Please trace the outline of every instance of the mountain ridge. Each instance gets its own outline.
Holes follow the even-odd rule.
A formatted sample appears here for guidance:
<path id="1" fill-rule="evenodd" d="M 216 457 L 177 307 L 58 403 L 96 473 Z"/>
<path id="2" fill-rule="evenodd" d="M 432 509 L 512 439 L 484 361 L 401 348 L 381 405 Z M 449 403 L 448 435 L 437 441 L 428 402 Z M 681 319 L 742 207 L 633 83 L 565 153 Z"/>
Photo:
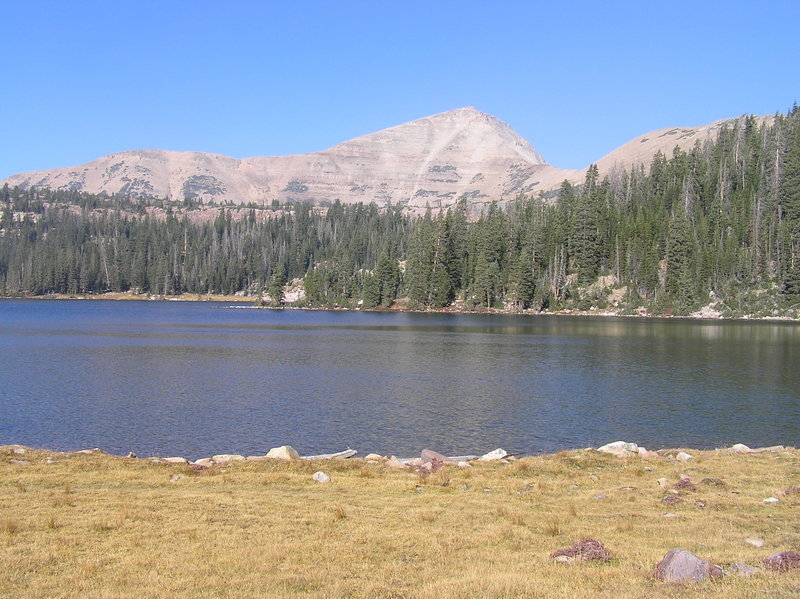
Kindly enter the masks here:
<path id="1" fill-rule="evenodd" d="M 547 194 L 557 189 L 565 179 L 574 184 L 582 182 L 586 170 L 562 169 L 548 164 L 542 155 L 507 123 L 473 107 L 464 107 L 428 116 L 344 141 L 325 150 L 304 154 L 235 158 L 219 154 L 150 149 L 115 152 L 82 165 L 14 174 L 3 181 L 11 186 L 38 187 L 76 191 L 223 202 L 262 204 L 302 200 L 314 203 L 357 202 L 399 205 L 417 213 L 428 207 L 443 209 L 465 199 L 474 209 L 488 202 L 507 200 L 521 194 Z M 737 119 L 724 119 L 704 126 L 665 128 L 641 135 L 600 158 L 596 163 L 602 174 L 650 162 L 658 150 L 669 156 L 676 145 L 685 150 L 718 134 L 719 130 Z M 761 122 L 772 117 L 757 117 Z"/>

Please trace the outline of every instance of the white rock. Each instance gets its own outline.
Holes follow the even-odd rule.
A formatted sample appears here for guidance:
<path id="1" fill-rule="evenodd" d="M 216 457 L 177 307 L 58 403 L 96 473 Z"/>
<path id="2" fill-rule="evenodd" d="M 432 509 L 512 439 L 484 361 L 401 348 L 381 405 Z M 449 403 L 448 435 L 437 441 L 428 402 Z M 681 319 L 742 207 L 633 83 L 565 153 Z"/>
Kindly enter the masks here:
<path id="1" fill-rule="evenodd" d="M 607 453 L 620 457 L 628 457 L 636 455 L 639 455 L 639 447 L 634 443 L 630 443 L 622 441 L 616 441 L 602 446 L 597 449 L 598 452 Z"/>
<path id="2" fill-rule="evenodd" d="M 565 563 L 573 563 L 575 560 L 575 558 L 570 556 L 562 555 L 560 555 L 553 558 L 554 562 Z"/>
<path id="3" fill-rule="evenodd" d="M 19 455 L 24 455 L 26 452 L 25 448 L 17 447 L 12 450 L 14 454 Z"/>
<path id="4" fill-rule="evenodd" d="M 212 458 L 200 458 L 202 459 L 195 460 L 193 463 L 194 465 L 203 466 L 209 466 L 213 465 L 214 462 Z"/>
<path id="5" fill-rule="evenodd" d="M 388 460 L 384 464 L 387 468 L 396 469 L 405 469 L 406 465 L 404 464 L 398 459 L 394 456 L 390 456 Z"/>
<path id="6" fill-rule="evenodd" d="M 225 463 L 235 461 L 244 461 L 245 459 L 244 455 L 232 454 L 221 454 L 215 455 L 212 458 L 215 463 Z"/>
<path id="7" fill-rule="evenodd" d="M 734 572 L 738 573 L 740 576 L 747 577 L 760 573 L 761 569 L 749 565 L 744 563 L 733 563 L 730 569 Z"/>
<path id="8" fill-rule="evenodd" d="M 682 451 L 677 454 L 676 453 L 675 459 L 680 462 L 688 462 L 692 457 L 691 455 L 685 452 Z"/>
<path id="9" fill-rule="evenodd" d="M 757 453 L 776 452 L 784 450 L 786 448 L 782 445 L 777 445 L 775 446 L 763 447 L 751 450 L 753 453 Z"/>
<path id="10" fill-rule="evenodd" d="M 319 471 L 312 475 L 313 480 L 319 483 L 326 483 L 330 482 L 330 478 L 325 472 Z"/>
<path id="11" fill-rule="evenodd" d="M 666 488 L 668 486 L 669 482 L 667 478 L 662 477 L 657 480 L 658 485 L 662 488 Z"/>
<path id="12" fill-rule="evenodd" d="M 288 460 L 300 459 L 300 456 L 294 448 L 288 445 L 283 445 L 285 446 L 276 447 L 269 450 L 265 457 L 270 458 Z"/>
<path id="13" fill-rule="evenodd" d="M 768 504 L 776 504 L 781 503 L 779 499 L 774 497 L 770 497 L 763 500 L 763 503 Z"/>
<path id="14" fill-rule="evenodd" d="M 167 463 L 178 464 L 184 464 L 188 463 L 188 460 L 182 457 L 165 457 L 167 458 L 163 458 L 163 461 Z"/>
<path id="15" fill-rule="evenodd" d="M 479 461 L 489 461 L 500 460 L 506 457 L 508 454 L 503 448 L 498 448 L 483 455 L 478 458 Z"/>
<path id="16" fill-rule="evenodd" d="M 382 461 L 384 458 L 380 455 L 376 453 L 371 453 L 367 455 L 366 455 L 364 459 L 370 461 Z"/>
<path id="17" fill-rule="evenodd" d="M 466 461 L 460 461 L 456 464 L 460 468 L 468 468 L 472 467 L 470 463 Z"/>
<path id="18" fill-rule="evenodd" d="M 668 518 L 677 518 L 677 514 L 671 513 L 667 513 L 663 515 L 663 517 Z"/>
<path id="19" fill-rule="evenodd" d="M 745 539 L 745 542 L 755 547 L 759 548 L 764 547 L 765 543 L 764 539 L 756 537 L 750 537 Z"/>
<path id="20" fill-rule="evenodd" d="M 734 453 L 741 454 L 750 453 L 751 449 L 745 444 L 738 443 L 731 446 L 728 450 L 729 452 Z"/>

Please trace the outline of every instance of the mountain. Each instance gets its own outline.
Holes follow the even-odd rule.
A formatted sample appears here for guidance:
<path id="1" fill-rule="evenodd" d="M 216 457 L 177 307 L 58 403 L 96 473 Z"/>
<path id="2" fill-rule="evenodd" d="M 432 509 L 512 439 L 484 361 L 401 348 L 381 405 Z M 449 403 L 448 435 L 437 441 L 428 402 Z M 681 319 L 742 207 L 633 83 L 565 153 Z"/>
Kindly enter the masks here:
<path id="1" fill-rule="evenodd" d="M 80 166 L 15 174 L 4 181 L 11 186 L 32 187 L 139 196 L 201 199 L 205 201 L 267 204 L 273 201 L 354 202 L 401 205 L 418 212 L 429 206 L 442 209 L 465 197 L 474 208 L 484 203 L 557 189 L 564 179 L 580 184 L 585 171 L 561 169 L 548 164 L 532 145 L 501 120 L 470 107 L 466 107 L 430 116 L 347 141 L 324 151 L 298 155 L 238 159 L 207 153 L 154 150 L 137 150 L 111 154 Z M 665 129 L 646 134 L 624 145 L 597 161 L 602 173 L 640 163 L 648 164 L 658 150 L 670 156 L 676 144 L 686 149 L 715 135 L 731 119 L 703 127 Z"/>
<path id="2" fill-rule="evenodd" d="M 661 152 L 668 158 L 672 156 L 676 146 L 687 152 L 699 141 L 701 144 L 707 140 L 715 140 L 722 129 L 726 127 L 733 127 L 742 117 L 719 120 L 708 125 L 696 127 L 669 127 L 647 133 L 631 140 L 600 159 L 596 163 L 600 172 L 608 174 L 615 169 L 625 170 L 636 164 L 642 164 L 648 166 L 657 152 Z M 760 125 L 774 121 L 774 116 L 755 116 L 755 122 Z"/>

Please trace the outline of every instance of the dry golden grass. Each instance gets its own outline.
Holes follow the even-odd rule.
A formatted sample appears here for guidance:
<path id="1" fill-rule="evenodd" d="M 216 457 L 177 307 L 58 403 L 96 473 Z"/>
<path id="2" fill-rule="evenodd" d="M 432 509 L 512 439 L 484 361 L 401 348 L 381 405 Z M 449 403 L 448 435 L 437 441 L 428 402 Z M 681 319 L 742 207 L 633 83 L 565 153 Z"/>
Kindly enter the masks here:
<path id="1" fill-rule="evenodd" d="M 661 597 L 787 598 L 800 596 L 800 571 L 779 574 L 768 572 L 749 578 L 734 576 L 689 587 L 673 587 L 650 579 L 647 575 L 669 549 L 680 546 L 723 566 L 739 561 L 759 565 L 761 559 L 779 550 L 800 550 L 800 495 L 789 493 L 775 506 L 762 501 L 800 483 L 800 452 L 793 450 L 769 454 L 736 456 L 723 452 L 692 452 L 695 458 L 685 466 L 666 459 L 622 460 L 592 452 L 575 451 L 503 464 L 478 464 L 468 470 L 449 466 L 427 477 L 352 460 L 329 462 L 237 462 L 196 473 L 189 467 L 95 454 L 64 455 L 30 449 L 22 456 L 0 447 L 0 597 L 29 598 L 291 598 L 530 598 L 537 597 L 604 598 Z M 548 554 L 586 536 L 601 540 L 616 556 L 610 563 L 554 564 Z M 679 493 L 683 502 L 668 506 L 659 501 L 668 493 L 655 482 L 663 476 L 676 483 L 681 472 L 690 475 L 698 490 Z M 329 484 L 316 484 L 310 476 L 320 468 L 332 477 Z M 764 537 L 766 545 L 759 549 L 744 542 L 750 536 Z M 700 483 L 703 478 L 720 478 L 725 487 Z M 11 458 L 31 462 L 27 466 L 10 463 Z"/>

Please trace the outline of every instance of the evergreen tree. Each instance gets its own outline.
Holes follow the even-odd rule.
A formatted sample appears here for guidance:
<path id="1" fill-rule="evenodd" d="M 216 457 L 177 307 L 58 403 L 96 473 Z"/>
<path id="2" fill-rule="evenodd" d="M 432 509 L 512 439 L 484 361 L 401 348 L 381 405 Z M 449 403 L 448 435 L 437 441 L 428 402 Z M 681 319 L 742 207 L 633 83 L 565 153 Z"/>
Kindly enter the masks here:
<path id="1" fill-rule="evenodd" d="M 391 258 L 388 253 L 384 253 L 379 260 L 375 275 L 375 280 L 377 292 L 376 303 L 375 305 L 390 306 L 395 300 L 400 283 L 401 275 L 399 265 L 395 259 Z"/>
<path id="2" fill-rule="evenodd" d="M 271 305 L 276 306 L 284 305 L 284 288 L 287 282 L 287 276 L 285 267 L 283 264 L 279 264 L 272 275 L 268 288 L 268 293 L 271 300 Z"/>
<path id="3" fill-rule="evenodd" d="M 780 189 L 780 202 L 786 229 L 788 233 L 788 254 L 784 280 L 784 292 L 793 297 L 800 296 L 800 110 L 795 106 L 789 116 L 789 127 L 787 144 L 783 161 L 783 177 Z"/>
<path id="4" fill-rule="evenodd" d="M 507 296 L 509 303 L 514 306 L 516 310 L 523 310 L 528 308 L 534 296 L 535 289 L 534 276 L 532 266 L 532 259 L 527 250 L 523 250 L 519 255 L 514 258 L 510 272 Z"/>
<path id="5" fill-rule="evenodd" d="M 677 207 L 670 222 L 667 255 L 666 291 L 676 299 L 680 308 L 685 308 L 691 305 L 693 298 L 692 261 L 692 243 L 690 227 L 690 223 L 683 208 Z"/>
<path id="6" fill-rule="evenodd" d="M 593 281 L 599 274 L 601 256 L 599 232 L 599 173 L 596 165 L 591 165 L 587 172 L 582 192 L 577 204 L 573 218 L 572 235 L 572 256 L 574 260 L 579 283 L 588 283 Z"/>

